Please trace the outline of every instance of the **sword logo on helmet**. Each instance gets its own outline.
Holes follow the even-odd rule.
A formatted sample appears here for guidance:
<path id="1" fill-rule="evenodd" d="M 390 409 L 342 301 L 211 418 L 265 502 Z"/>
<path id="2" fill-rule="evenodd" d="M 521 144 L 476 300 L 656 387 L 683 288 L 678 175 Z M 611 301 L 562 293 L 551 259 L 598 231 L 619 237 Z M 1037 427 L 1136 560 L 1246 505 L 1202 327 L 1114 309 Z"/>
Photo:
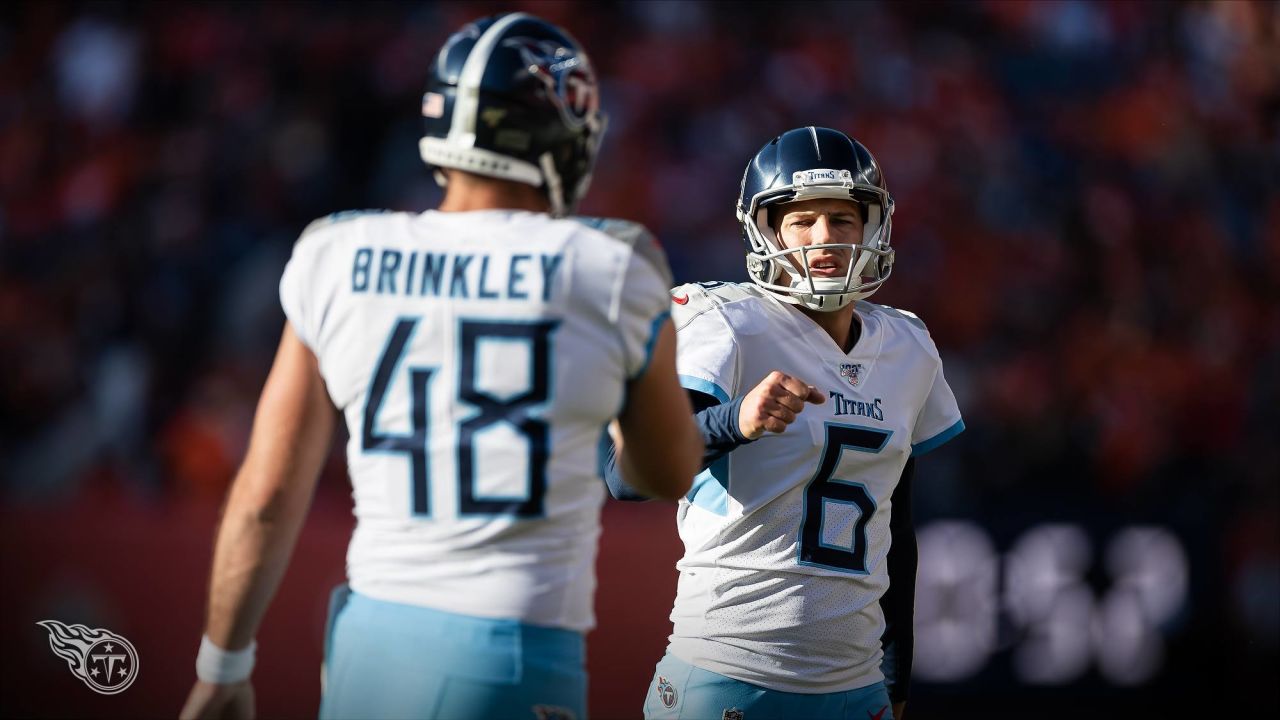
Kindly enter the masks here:
<path id="1" fill-rule="evenodd" d="M 513 48 L 518 51 L 530 74 L 545 85 L 548 97 L 559 110 L 570 127 L 581 128 L 587 121 L 589 116 L 598 106 L 599 101 L 595 77 L 587 60 L 570 49 L 553 42 L 528 38 L 511 38 L 503 41 L 504 46 Z"/>

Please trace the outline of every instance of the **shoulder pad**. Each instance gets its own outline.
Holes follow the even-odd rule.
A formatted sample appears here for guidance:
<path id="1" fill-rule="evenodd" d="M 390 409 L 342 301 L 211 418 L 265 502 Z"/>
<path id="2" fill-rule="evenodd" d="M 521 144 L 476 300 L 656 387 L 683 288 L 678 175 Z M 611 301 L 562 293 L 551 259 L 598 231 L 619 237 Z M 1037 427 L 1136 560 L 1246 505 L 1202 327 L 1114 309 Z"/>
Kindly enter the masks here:
<path id="1" fill-rule="evenodd" d="M 609 236 L 628 245 L 634 253 L 647 261 L 662 273 L 669 283 L 671 279 L 669 267 L 665 253 L 652 233 L 643 225 L 635 222 L 613 218 L 605 218 L 573 216 L 571 220 Z"/>
<path id="2" fill-rule="evenodd" d="M 642 224 L 617 218 L 580 216 L 572 216 L 568 219 L 595 230 L 602 232 L 625 242 L 631 242 L 631 238 L 640 233 L 647 233 L 648 231 Z"/>
<path id="3" fill-rule="evenodd" d="M 640 223 L 614 218 L 609 218 L 574 216 L 569 219 L 632 246 L 639 244 L 643 241 L 654 242 L 653 236 L 647 228 Z"/>
<path id="4" fill-rule="evenodd" d="M 928 330 L 923 320 L 918 316 L 912 312 L 895 308 L 890 306 L 877 304 L 864 301 L 858 301 L 859 309 L 868 312 L 878 312 L 891 318 L 907 322 L 928 334 Z"/>
<path id="5" fill-rule="evenodd" d="M 672 319 L 677 331 L 692 322 L 695 318 L 712 309 L 733 302 L 753 297 L 753 285 L 729 282 L 710 281 L 685 284 L 672 289 Z"/>
<path id="6" fill-rule="evenodd" d="M 315 220 L 308 224 L 299 237 L 299 242 L 310 234 L 341 223 L 358 218 L 392 213 L 392 211 L 383 209 L 366 209 L 364 210 L 348 210 L 336 212 Z"/>

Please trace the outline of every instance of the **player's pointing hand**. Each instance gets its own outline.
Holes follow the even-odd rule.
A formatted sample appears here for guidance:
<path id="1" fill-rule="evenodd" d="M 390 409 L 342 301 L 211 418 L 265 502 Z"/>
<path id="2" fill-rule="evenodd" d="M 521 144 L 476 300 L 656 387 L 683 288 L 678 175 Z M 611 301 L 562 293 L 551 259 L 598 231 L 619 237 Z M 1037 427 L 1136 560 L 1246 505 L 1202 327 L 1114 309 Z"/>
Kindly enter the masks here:
<path id="1" fill-rule="evenodd" d="M 760 437 L 767 431 L 781 434 L 794 421 L 807 403 L 822 404 L 825 400 L 822 394 L 814 387 L 797 378 L 775 370 L 767 376 L 745 396 L 741 405 L 738 421 L 742 435 L 751 441 Z"/>

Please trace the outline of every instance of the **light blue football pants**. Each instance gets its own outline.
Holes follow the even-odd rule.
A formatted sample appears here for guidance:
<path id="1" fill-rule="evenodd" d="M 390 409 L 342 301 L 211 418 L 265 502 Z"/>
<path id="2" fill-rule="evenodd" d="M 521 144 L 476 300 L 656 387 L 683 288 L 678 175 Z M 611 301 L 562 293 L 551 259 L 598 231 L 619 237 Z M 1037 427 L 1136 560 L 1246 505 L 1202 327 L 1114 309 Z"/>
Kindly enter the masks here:
<path id="1" fill-rule="evenodd" d="M 368 598 L 341 587 L 333 593 L 326 637 L 324 679 L 320 715 L 323 720 L 398 718 L 421 720 L 586 720 L 585 642 L 582 634 L 574 631 L 531 626 L 512 620 L 486 619 Z"/>
<path id="2" fill-rule="evenodd" d="M 645 720 L 892 720 L 893 712 L 884 682 L 848 691 L 819 694 L 805 694 L 771 690 L 695 667 L 667 653 L 658 664 L 644 703 Z"/>

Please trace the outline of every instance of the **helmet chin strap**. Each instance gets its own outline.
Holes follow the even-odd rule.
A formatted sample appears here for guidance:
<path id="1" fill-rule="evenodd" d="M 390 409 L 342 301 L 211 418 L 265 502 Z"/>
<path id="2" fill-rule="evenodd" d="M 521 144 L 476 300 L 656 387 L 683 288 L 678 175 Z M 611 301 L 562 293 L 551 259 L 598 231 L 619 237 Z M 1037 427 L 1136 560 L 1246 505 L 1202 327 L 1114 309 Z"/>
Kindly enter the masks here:
<path id="1" fill-rule="evenodd" d="M 830 294 L 810 294 L 809 278 L 799 271 L 784 268 L 784 272 L 791 278 L 790 287 L 799 292 L 789 295 L 788 301 L 817 311 L 828 312 L 838 310 L 848 305 L 856 299 L 856 295 L 852 293 Z M 819 291 L 836 291 L 846 289 L 844 278 L 812 278 L 812 289 Z"/>
<path id="2" fill-rule="evenodd" d="M 539 158 L 546 190 L 551 206 L 551 216 L 556 217 L 563 217 L 566 213 L 566 205 L 564 200 L 563 187 L 559 174 L 556 170 L 551 152 L 545 152 Z"/>

